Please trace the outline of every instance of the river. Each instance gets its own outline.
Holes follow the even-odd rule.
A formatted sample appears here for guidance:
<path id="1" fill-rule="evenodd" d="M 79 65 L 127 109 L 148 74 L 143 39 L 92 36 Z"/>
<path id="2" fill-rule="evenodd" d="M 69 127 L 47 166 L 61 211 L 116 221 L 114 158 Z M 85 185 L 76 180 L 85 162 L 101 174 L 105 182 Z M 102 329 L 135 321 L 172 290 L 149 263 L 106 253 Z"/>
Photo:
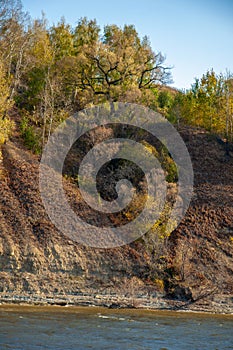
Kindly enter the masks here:
<path id="1" fill-rule="evenodd" d="M 137 350 L 184 350 L 214 350 L 233 349 L 233 316 L 199 314 L 193 313 L 162 312 L 143 310 L 115 310 L 93 307 L 45 307 L 13 306 L 1 305 L 0 310 L 0 349 L 29 350 L 38 350 L 45 349 L 52 350 L 87 349 L 108 350 L 112 349 Z"/>

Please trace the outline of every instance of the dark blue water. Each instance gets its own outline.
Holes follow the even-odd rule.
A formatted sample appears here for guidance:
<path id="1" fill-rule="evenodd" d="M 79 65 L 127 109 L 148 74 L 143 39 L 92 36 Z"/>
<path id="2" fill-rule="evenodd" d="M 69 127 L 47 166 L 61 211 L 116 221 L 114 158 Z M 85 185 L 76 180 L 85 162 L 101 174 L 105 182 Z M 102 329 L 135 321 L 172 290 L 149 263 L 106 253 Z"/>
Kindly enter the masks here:
<path id="1" fill-rule="evenodd" d="M 56 308 L 0 307 L 0 349 L 30 350 L 51 349 L 49 350 L 93 349 L 108 350 L 113 349 L 138 350 L 144 349 L 163 350 L 167 349 L 178 350 L 206 350 L 214 350 L 233 349 L 233 317 L 221 316 L 212 316 L 182 313 L 163 313 L 133 310 L 107 310 L 96 308 Z"/>

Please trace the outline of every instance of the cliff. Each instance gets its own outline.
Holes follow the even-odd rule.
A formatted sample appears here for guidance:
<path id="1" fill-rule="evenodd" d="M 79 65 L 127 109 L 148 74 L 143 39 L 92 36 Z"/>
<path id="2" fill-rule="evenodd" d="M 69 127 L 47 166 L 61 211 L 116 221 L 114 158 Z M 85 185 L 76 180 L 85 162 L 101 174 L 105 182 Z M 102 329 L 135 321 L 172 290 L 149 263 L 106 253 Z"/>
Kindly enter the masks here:
<path id="1" fill-rule="evenodd" d="M 141 239 L 129 245 L 109 250 L 86 247 L 72 241 L 58 231 L 50 221 L 42 204 L 38 187 L 39 157 L 31 154 L 23 145 L 20 137 L 16 135 L 2 147 L 2 156 L 0 168 L 0 290 L 1 296 L 20 295 L 32 295 L 49 296 L 53 295 L 104 294 L 113 293 L 131 296 L 144 294 L 164 296 L 175 299 L 194 301 L 208 296 L 213 298 L 215 294 L 229 296 L 233 294 L 233 157 L 225 161 L 223 146 L 213 137 L 201 130 L 184 127 L 180 132 L 187 146 L 191 156 L 195 175 L 194 194 L 188 212 L 179 226 L 165 242 L 160 242 L 161 252 L 145 243 L 146 241 Z M 64 186 L 69 197 L 80 201 L 74 185 L 68 180 L 64 180 Z"/>

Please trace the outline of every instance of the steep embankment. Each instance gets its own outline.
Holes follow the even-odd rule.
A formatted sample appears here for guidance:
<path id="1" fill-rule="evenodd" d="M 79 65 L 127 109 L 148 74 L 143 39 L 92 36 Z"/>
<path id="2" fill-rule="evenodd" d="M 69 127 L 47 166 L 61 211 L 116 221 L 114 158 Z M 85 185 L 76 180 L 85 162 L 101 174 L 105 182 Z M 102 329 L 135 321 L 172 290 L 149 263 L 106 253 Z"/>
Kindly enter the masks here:
<path id="1" fill-rule="evenodd" d="M 147 292 L 153 293 L 164 292 L 175 298 L 195 299 L 213 293 L 229 295 L 233 292 L 233 158 L 224 163 L 224 149 L 214 138 L 210 138 L 205 132 L 185 127 L 181 132 L 191 155 L 195 176 L 195 192 L 189 209 L 183 221 L 163 247 L 161 254 L 146 246 L 143 240 L 119 248 L 106 250 L 89 248 L 77 244 L 61 234 L 50 221 L 41 202 L 38 186 L 39 159 L 24 148 L 17 137 L 2 147 L 2 154 L 0 186 L 0 294 L 35 294 L 40 295 L 90 293 L 108 293 L 112 292 L 131 295 Z M 65 181 L 65 189 L 70 196 L 79 200 L 73 185 Z"/>

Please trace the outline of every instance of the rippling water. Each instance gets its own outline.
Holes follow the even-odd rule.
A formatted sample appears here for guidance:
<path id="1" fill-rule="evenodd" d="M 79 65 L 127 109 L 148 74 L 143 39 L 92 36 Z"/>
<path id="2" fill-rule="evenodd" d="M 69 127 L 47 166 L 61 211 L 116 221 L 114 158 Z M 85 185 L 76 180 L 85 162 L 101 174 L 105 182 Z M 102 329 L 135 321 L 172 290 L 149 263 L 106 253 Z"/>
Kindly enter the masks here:
<path id="1" fill-rule="evenodd" d="M 31 350 L 47 349 L 51 350 L 88 349 L 106 350 L 115 349 L 135 350 L 139 349 L 168 350 L 196 350 L 214 350 L 233 349 L 233 316 L 213 316 L 197 314 L 146 311 L 138 310 L 109 310 L 97 308 L 31 307 L 17 307 L 1 306 L 0 311 L 0 349 Z"/>

